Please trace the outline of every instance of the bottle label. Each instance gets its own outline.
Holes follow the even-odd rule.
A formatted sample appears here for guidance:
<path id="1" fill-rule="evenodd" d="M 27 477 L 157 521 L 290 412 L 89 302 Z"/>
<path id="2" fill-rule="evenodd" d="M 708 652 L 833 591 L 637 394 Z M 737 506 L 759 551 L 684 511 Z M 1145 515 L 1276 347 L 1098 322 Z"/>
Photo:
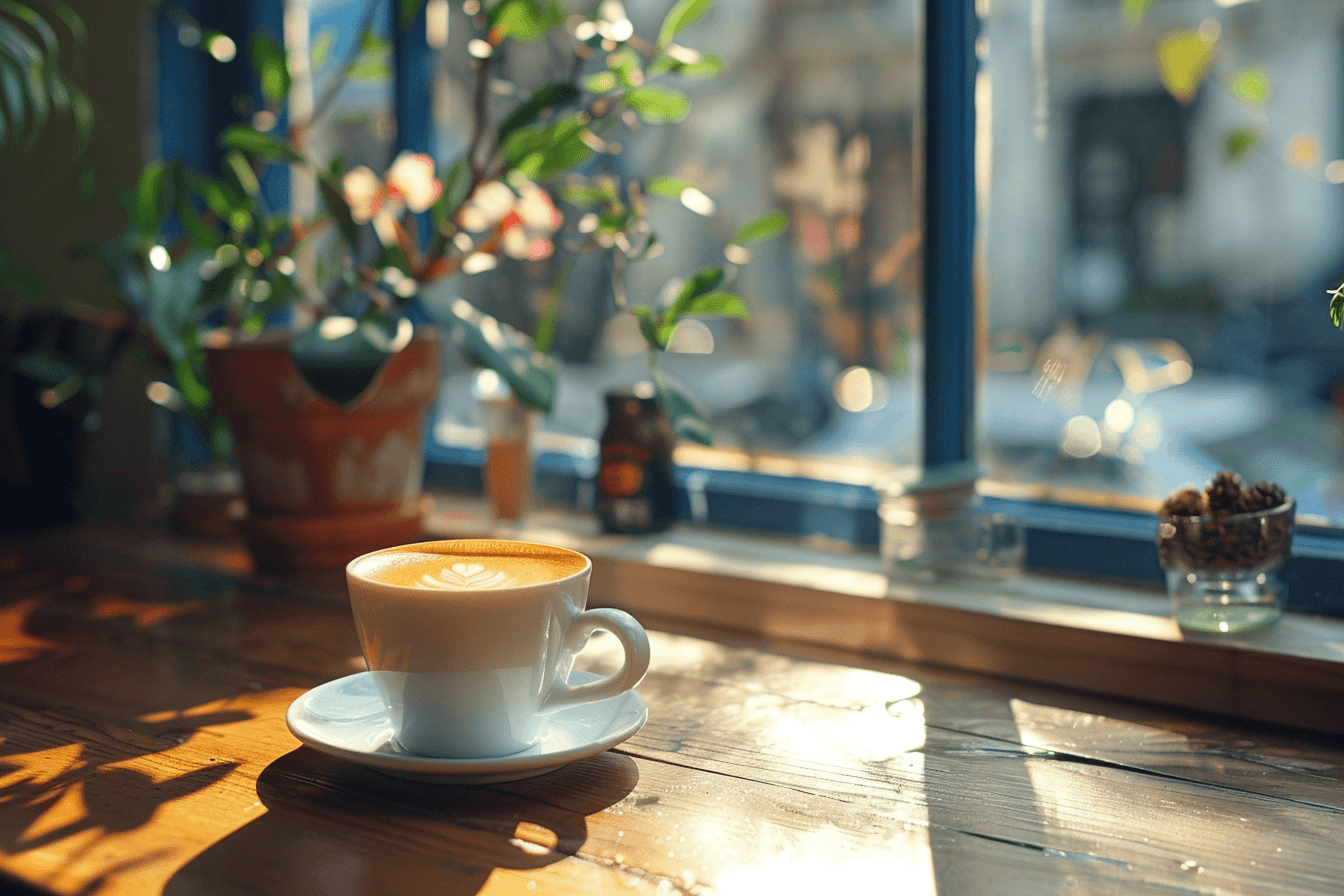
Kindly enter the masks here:
<path id="1" fill-rule="evenodd" d="M 637 494 L 643 488 L 645 475 L 641 464 L 621 459 L 613 459 L 602 462 L 599 472 L 599 487 L 603 495 L 615 497 L 626 497 Z"/>

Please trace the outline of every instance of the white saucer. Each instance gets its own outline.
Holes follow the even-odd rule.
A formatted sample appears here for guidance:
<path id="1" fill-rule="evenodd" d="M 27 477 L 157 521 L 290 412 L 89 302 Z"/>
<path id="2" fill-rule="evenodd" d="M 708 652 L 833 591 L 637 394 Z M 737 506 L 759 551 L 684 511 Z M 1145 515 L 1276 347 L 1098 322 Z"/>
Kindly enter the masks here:
<path id="1" fill-rule="evenodd" d="M 388 713 L 370 673 L 364 672 L 333 680 L 304 693 L 290 705 L 285 718 L 290 731 L 303 743 L 317 750 L 395 776 L 421 781 L 452 784 L 483 784 L 521 779 L 550 772 L 578 759 L 605 751 L 634 735 L 647 722 L 647 704 L 633 691 L 591 704 L 568 707 L 555 712 L 538 743 L 523 751 L 509 756 L 474 759 L 442 759 L 409 753 L 395 740 Z M 588 672 L 571 672 L 571 684 L 599 678 Z"/>

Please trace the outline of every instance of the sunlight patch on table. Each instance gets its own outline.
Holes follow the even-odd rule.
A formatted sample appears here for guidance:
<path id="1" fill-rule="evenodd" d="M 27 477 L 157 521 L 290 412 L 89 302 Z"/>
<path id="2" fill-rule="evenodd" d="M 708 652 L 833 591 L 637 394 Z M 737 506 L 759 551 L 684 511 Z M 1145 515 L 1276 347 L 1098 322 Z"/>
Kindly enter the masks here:
<path id="1" fill-rule="evenodd" d="M 926 822 L 922 824 L 908 823 L 901 826 L 901 835 L 876 846 L 857 845 L 844 833 L 833 827 L 799 837 L 796 847 L 769 857 L 756 865 L 733 868 L 720 875 L 712 890 L 719 896 L 787 896 L 791 894 L 822 894 L 899 893 L 905 896 L 937 893 Z"/>

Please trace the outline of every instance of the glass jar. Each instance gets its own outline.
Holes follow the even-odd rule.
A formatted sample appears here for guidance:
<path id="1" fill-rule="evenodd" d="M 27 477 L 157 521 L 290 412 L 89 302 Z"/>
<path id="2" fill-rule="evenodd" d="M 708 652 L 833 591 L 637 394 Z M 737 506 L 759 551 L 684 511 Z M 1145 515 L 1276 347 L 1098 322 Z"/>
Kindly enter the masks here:
<path id="1" fill-rule="evenodd" d="M 1287 593 L 1278 573 L 1290 554 L 1294 524 L 1295 502 L 1292 498 L 1271 509 L 1220 516 L 1164 516 L 1159 519 L 1157 542 L 1160 562 L 1165 569 L 1173 616 L 1183 630 L 1233 634 L 1269 626 L 1280 617 Z"/>
<path id="2" fill-rule="evenodd" d="M 482 476 L 485 495 L 493 519 L 497 522 L 515 524 L 523 520 L 532 505 L 533 463 L 532 443 L 536 412 L 519 401 L 494 371 L 485 370 L 478 374 L 475 387 L 485 438 L 485 446 Z"/>

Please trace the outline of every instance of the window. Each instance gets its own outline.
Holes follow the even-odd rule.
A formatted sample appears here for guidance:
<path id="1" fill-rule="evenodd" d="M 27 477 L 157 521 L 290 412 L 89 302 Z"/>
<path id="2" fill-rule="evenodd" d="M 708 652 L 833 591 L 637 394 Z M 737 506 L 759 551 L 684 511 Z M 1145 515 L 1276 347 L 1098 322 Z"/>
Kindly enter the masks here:
<path id="1" fill-rule="evenodd" d="M 1303 516 L 1337 524 L 1341 516 L 1341 443 L 1336 400 L 1344 373 L 1340 336 L 1328 323 L 1326 292 L 1344 278 L 1344 138 L 1340 131 L 1342 9 L 1337 3 L 1165 0 L 1149 3 L 1009 1 L 989 3 L 982 36 L 989 50 L 979 105 L 990 168 L 983 241 L 991 345 L 984 390 L 985 459 L 995 478 L 1055 490 L 1081 489 L 1115 498 L 1159 499 L 1185 484 L 1203 484 L 1224 467 L 1252 480 L 1275 479 L 1297 498 Z"/>
<path id="2" fill-rule="evenodd" d="M 1342 558 L 1334 529 L 1344 516 L 1344 433 L 1338 408 L 1344 361 L 1326 312 L 1326 291 L 1344 280 L 1344 136 L 1341 131 L 1344 8 L 1329 0 L 979 0 L 971 66 L 926 59 L 920 0 L 723 0 L 684 37 L 727 62 L 724 77 L 688 85 L 695 108 L 684 125 L 603 135 L 628 146 L 614 175 L 671 174 L 698 184 L 717 210 L 659 199 L 655 215 L 665 254 L 625 269 L 619 281 L 642 302 L 660 294 L 670 279 L 713 257 L 736 225 L 772 208 L 789 212 L 790 233 L 760 249 L 742 274 L 751 321 L 712 323 L 686 339 L 667 365 L 711 411 L 717 447 L 679 454 L 687 518 L 873 544 L 878 538 L 876 482 L 916 471 L 936 427 L 941 461 L 976 460 L 992 502 L 1027 521 L 1030 564 L 1096 575 L 1156 579 L 1152 512 L 1158 499 L 1224 468 L 1278 482 L 1299 499 L 1301 531 L 1289 580 L 1291 606 L 1341 612 L 1322 581 Z M 449 160 L 466 144 L 462 113 L 473 99 L 466 44 L 474 36 L 457 3 L 430 0 L 414 35 L 401 39 L 391 26 L 394 2 L 373 6 L 384 40 L 365 47 L 363 84 L 333 99 L 341 109 L 313 145 L 378 167 L 402 140 Z M 630 317 L 613 313 L 611 255 L 592 255 L 569 275 L 555 345 L 565 364 L 542 464 L 543 492 L 582 504 L 594 469 L 603 391 L 642 375 Z M 924 137 L 961 126 L 958 98 L 974 96 L 974 150 L 976 229 L 923 237 L 924 174 L 940 164 L 953 201 L 973 158 L 923 158 Z M 364 7 L 327 0 L 285 0 L 285 38 L 312 62 L 309 102 L 321 102 L 323 65 L 344 57 Z M 444 285 L 530 332 L 556 273 L 552 261 L 523 261 Z M 438 483 L 472 483 L 480 456 L 467 368 L 447 369 L 430 473 Z M 951 270 L 973 256 L 973 280 L 924 307 L 923 267 Z M 558 53 L 502 59 L 522 89 L 541 83 Z M 669 0 L 627 0 L 623 10 L 638 33 L 658 26 Z M 968 356 L 977 363 L 973 404 L 950 388 Z M 970 15 L 961 2 L 927 0 L 937 16 Z M 276 13 L 280 0 L 257 0 L 255 8 Z"/>

